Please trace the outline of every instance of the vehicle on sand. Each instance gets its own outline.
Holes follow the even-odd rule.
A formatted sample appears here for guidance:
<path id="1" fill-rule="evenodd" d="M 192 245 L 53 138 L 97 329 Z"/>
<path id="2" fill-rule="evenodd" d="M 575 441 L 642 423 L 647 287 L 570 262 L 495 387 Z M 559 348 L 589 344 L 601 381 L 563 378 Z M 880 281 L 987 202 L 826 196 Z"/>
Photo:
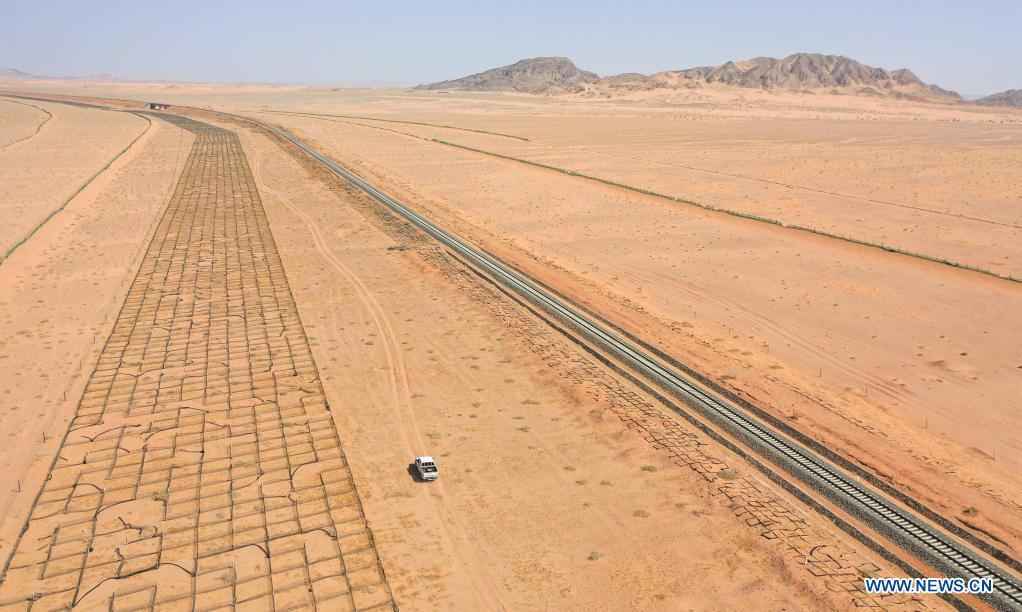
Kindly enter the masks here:
<path id="1" fill-rule="evenodd" d="M 432 481 L 437 479 L 439 475 L 438 469 L 434 460 L 431 456 L 420 456 L 415 459 L 415 466 L 420 476 L 423 481 Z"/>

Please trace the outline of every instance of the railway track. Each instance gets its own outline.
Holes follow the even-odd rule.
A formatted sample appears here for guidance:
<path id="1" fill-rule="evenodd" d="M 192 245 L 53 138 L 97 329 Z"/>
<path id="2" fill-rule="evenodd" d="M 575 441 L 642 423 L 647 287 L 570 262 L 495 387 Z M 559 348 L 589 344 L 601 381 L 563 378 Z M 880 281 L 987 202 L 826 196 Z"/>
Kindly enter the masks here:
<path id="1" fill-rule="evenodd" d="M 762 457 L 870 527 L 929 566 L 950 577 L 991 579 L 994 593 L 979 597 L 997 609 L 1022 609 L 1022 582 L 1007 569 L 974 549 L 957 537 L 930 523 L 873 486 L 865 484 L 807 446 L 681 372 L 671 364 L 567 302 L 540 284 L 443 228 L 406 205 L 382 192 L 350 170 L 321 154 L 284 130 L 247 118 L 234 117 L 258 124 L 293 144 L 329 169 L 354 185 L 476 266 L 506 288 L 564 323 L 607 354 L 631 368 L 643 378 L 679 400 Z"/>

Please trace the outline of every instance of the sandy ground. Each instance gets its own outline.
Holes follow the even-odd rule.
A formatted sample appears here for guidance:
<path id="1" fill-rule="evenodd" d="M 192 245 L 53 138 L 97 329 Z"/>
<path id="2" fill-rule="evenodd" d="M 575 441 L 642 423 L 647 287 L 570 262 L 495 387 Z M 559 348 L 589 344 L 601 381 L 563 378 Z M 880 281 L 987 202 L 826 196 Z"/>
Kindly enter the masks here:
<path id="1" fill-rule="evenodd" d="M 1016 270 L 1018 208 L 1019 114 L 994 111 L 818 97 L 587 101 L 508 96 L 424 95 L 410 92 L 125 85 L 90 87 L 78 93 L 218 105 L 230 109 L 285 108 L 433 123 L 528 137 L 530 142 L 460 130 L 348 119 L 340 121 L 272 115 L 339 160 L 621 325 L 711 376 L 1009 550 L 1022 546 L 1022 442 L 1017 424 L 1022 408 L 1022 338 L 1015 319 L 1022 290 L 1007 281 L 697 209 L 421 139 L 434 137 L 577 169 L 681 195 L 711 194 L 720 205 L 756 207 L 795 223 L 813 220 L 834 231 L 874 231 L 863 239 L 896 234 L 915 246 L 975 253 L 1002 271 Z M 500 605 L 528 606 L 557 600 L 605 608 L 607 601 L 638 607 L 732 607 L 733 599 L 772 608 L 838 606 L 781 559 L 704 491 L 614 420 L 593 420 L 590 406 L 455 287 L 447 286 L 430 267 L 369 226 L 355 213 L 330 206 L 321 186 L 306 184 L 264 141 L 243 135 L 332 406 L 352 406 L 335 412 L 396 597 L 414 607 Z M 443 484 L 429 489 L 412 482 L 404 466 L 425 445 L 442 458 Z M 993 180 L 981 180 L 978 164 L 992 164 Z M 726 561 L 691 568 L 693 557 Z M 948 222 L 948 212 L 985 221 Z M 934 201 L 933 213 L 903 207 Z M 525 479 L 508 470 L 509 463 L 528 471 Z"/>
<path id="2" fill-rule="evenodd" d="M 520 264 L 660 345 L 768 406 L 828 444 L 836 444 L 876 472 L 911 486 L 923 497 L 952 515 L 974 507 L 964 519 L 1019 537 L 1020 437 L 1016 427 L 1022 396 L 1022 337 L 1014 320 L 1022 293 L 1016 284 L 827 239 L 683 207 L 566 176 L 374 129 L 285 116 L 279 122 L 295 127 L 334 154 L 411 201 L 427 203 L 444 218 L 466 220 L 463 230 L 510 256 L 517 252 Z"/>
<path id="3" fill-rule="evenodd" d="M 7 147 L 34 136 L 51 117 L 47 112 L 38 106 L 26 101 L 21 101 L 5 98 L 0 98 L 0 149 Z"/>
<path id="4" fill-rule="evenodd" d="M 82 386 L 106 337 L 156 222 L 163 210 L 192 139 L 189 133 L 158 121 L 142 139 L 0 267 L 0 364 L 2 383 L 0 433 L 0 515 L 5 526 L 19 526 L 45 472 L 32 481 L 32 467 L 48 464 L 82 391 Z M 54 156 L 52 169 L 35 168 L 45 174 L 60 174 L 63 158 Z M 11 543 L 8 531 L 0 544 L 0 556 L 6 559 Z M 103 125 L 110 121 L 97 110 L 87 116 Z M 74 148 L 88 149 L 88 141 L 77 141 Z M 52 105 L 55 117 L 65 112 L 59 105 Z M 70 123 L 62 122 L 47 128 L 57 130 Z"/>
<path id="5" fill-rule="evenodd" d="M 811 515 L 789 510 L 793 502 L 763 483 L 740 460 L 702 459 L 710 473 L 675 464 L 679 458 L 644 440 L 650 423 L 614 418 L 618 404 L 591 395 L 598 367 L 549 329 L 523 335 L 493 314 L 513 306 L 481 301 L 428 263 L 439 253 L 432 245 L 409 246 L 382 231 L 262 137 L 244 133 L 244 142 L 319 368 L 319 372 L 397 603 L 409 609 L 559 608 L 727 609 L 737 604 L 758 609 L 813 609 L 852 606 L 854 601 L 834 586 L 886 568 Z M 139 142 L 0 268 L 0 285 L 11 299 L 4 304 L 5 423 L 5 497 L 1 554 L 6 556 L 81 392 L 83 370 L 91 368 L 180 167 L 191 136 L 157 120 Z M 60 450 L 67 460 L 88 447 L 84 461 L 52 474 L 57 482 L 76 469 L 90 483 L 101 473 L 105 434 L 117 425 L 119 394 L 108 394 L 102 419 L 90 425 L 88 409 L 100 396 L 90 392 L 77 412 L 90 439 L 77 432 Z M 107 517 L 85 556 L 103 573 L 119 537 L 115 514 L 132 524 L 153 519 L 147 493 Z M 3 596 L 16 596 L 18 581 L 35 576 L 30 561 L 41 554 L 34 544 L 45 526 L 33 522 Z M 443 479 L 431 485 L 415 482 L 407 468 L 411 457 L 428 451 L 440 458 Z M 92 602 L 115 596 L 124 603 L 146 590 L 143 576 L 84 594 Z M 129 468 L 142 436 L 121 432 L 110 473 Z M 75 581 L 61 548 L 76 540 L 51 539 L 52 581 Z M 570 358 L 571 368 L 553 366 L 549 352 L 534 353 L 540 339 Z M 75 489 L 50 484 L 40 503 L 66 491 L 73 507 L 87 502 Z M 147 558 L 137 539 L 119 543 L 133 566 Z M 199 583 L 241 580 L 241 569 L 222 576 L 218 565 Z M 656 430 L 682 431 L 677 422 L 658 413 Z M 188 490 L 187 483 L 170 480 L 171 503 Z M 182 582 L 156 571 L 151 578 L 167 589 Z M 158 381 L 180 391 L 172 367 Z M 764 523 L 751 523 L 745 504 L 754 504 Z M 795 554 L 779 543 L 789 539 L 806 550 Z M 144 359 L 159 361 L 158 338 Z M 783 533 L 771 517 L 781 517 L 792 533 Z M 585 373 L 572 384 L 562 371 Z M 211 455 L 224 450 L 212 442 L 203 448 Z M 224 540 L 203 538 L 204 546 Z"/>
<path id="6" fill-rule="evenodd" d="M 403 609 L 559 608 L 726 609 L 737 605 L 771 609 L 846 606 L 780 555 L 782 550 L 757 535 L 708 494 L 691 471 L 672 464 L 618 419 L 600 417 L 604 407 L 562 379 L 480 305 L 422 261 L 422 254 L 379 231 L 260 136 L 243 138 L 320 368 L 395 597 Z M 406 468 L 412 457 L 428 452 L 438 458 L 443 476 L 434 484 L 417 483 Z"/>
<path id="7" fill-rule="evenodd" d="M 673 121 L 655 118 L 560 115 L 535 118 L 531 125 L 501 124 L 499 128 L 531 138 L 529 142 L 487 134 L 367 121 L 361 123 L 526 159 L 705 204 L 964 263 L 1022 278 L 1022 207 L 1015 205 L 1022 190 L 1022 173 L 1018 172 L 1022 125 L 902 122 L 892 135 L 891 123 L 848 119 L 722 119 L 699 117 Z M 440 115 L 434 123 L 451 119 Z"/>
<path id="8" fill-rule="evenodd" d="M 382 609 L 393 602 L 319 380 L 319 375 L 237 135 L 194 121 L 175 119 L 173 123 L 194 135 L 187 160 L 125 299 L 61 445 L 44 471 L 47 475 L 0 583 L 0 607 L 30 606 L 52 609 L 109 607 L 113 609 L 201 609 L 233 604 L 242 609 L 309 608 L 318 603 L 325 609 Z M 3 523 L 4 537 L 18 532 L 19 523 Z"/>
<path id="9" fill-rule="evenodd" d="M 60 206 L 84 183 L 98 172 L 148 127 L 146 119 L 126 113 L 81 108 L 60 104 L 29 101 L 51 113 L 54 117 L 34 136 L 0 149 L 0 183 L 5 189 L 0 211 L 5 220 L 0 229 L 0 247 L 5 251 L 23 237 L 52 211 Z M 24 106 L 10 104 L 0 105 L 0 114 L 16 108 L 18 113 L 23 113 Z"/>

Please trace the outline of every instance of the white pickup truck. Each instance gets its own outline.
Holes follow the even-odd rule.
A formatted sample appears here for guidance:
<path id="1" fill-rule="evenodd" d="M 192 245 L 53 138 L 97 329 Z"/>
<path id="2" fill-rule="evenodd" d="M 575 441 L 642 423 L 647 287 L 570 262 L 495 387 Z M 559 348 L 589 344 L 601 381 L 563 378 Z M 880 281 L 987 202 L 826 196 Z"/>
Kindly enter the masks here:
<path id="1" fill-rule="evenodd" d="M 434 460 L 431 456 L 420 456 L 415 459 L 415 466 L 422 480 L 427 481 L 432 481 L 437 479 L 439 475 L 438 469 Z"/>

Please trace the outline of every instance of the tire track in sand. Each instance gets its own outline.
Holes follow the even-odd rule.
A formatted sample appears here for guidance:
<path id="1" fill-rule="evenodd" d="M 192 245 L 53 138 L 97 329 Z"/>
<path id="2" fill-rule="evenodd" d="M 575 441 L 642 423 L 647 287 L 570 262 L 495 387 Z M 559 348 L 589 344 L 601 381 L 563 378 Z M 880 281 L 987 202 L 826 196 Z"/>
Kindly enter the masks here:
<path id="1" fill-rule="evenodd" d="M 262 159 L 261 155 L 254 166 L 254 175 L 260 190 L 277 198 L 302 221 L 307 228 L 316 250 L 345 280 L 355 291 L 383 342 L 395 415 L 403 425 L 398 432 L 407 455 L 413 456 L 426 445 L 416 421 L 407 369 L 395 334 L 386 311 L 379 303 L 372 292 L 352 270 L 333 254 L 317 223 L 304 211 L 284 194 L 266 184 L 261 175 Z M 507 609 L 511 608 L 474 547 L 460 544 L 473 541 L 456 520 L 457 515 L 442 502 L 447 494 L 442 482 L 438 481 L 432 485 L 440 490 L 440 500 L 424 489 L 420 496 L 430 503 L 442 518 L 438 523 L 444 530 L 444 536 L 462 572 L 467 576 L 480 603 L 491 609 Z M 452 528 L 458 533 L 452 534 Z"/>

